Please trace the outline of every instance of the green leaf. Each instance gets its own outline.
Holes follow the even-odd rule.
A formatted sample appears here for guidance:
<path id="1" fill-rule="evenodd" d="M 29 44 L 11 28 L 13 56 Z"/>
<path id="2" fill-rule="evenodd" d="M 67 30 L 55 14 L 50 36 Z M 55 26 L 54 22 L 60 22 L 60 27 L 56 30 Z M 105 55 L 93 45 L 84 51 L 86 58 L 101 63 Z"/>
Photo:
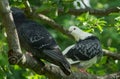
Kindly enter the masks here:
<path id="1" fill-rule="evenodd" d="M 99 28 L 100 32 L 103 32 L 103 30 L 101 26 L 99 24 L 98 26 L 98 30 Z"/>

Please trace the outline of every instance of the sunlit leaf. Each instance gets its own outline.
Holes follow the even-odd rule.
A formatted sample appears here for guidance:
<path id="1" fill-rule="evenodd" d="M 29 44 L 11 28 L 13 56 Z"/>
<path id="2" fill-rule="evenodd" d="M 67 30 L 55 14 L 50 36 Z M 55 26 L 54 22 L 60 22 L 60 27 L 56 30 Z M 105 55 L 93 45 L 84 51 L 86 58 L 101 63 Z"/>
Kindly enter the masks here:
<path id="1" fill-rule="evenodd" d="M 104 32 L 103 31 L 102 27 L 98 25 L 98 27 L 100 31 L 100 32 Z"/>

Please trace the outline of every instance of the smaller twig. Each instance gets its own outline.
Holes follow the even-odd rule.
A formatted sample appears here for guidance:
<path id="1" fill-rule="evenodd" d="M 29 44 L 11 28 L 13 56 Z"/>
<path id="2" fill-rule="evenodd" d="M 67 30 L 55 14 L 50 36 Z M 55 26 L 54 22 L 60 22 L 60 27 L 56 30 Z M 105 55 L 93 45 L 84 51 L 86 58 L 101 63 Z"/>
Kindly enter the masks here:
<path id="1" fill-rule="evenodd" d="M 30 13 L 32 13 L 32 9 L 28 0 L 24 0 L 24 2 L 25 6 Z"/>
<path id="2" fill-rule="evenodd" d="M 103 49 L 104 55 L 110 57 L 112 57 L 114 59 L 120 60 L 120 54 L 118 53 L 114 53 L 109 51 L 105 49 Z"/>
<path id="3" fill-rule="evenodd" d="M 29 16 L 31 16 L 32 12 L 33 12 L 29 2 L 28 0 L 24 0 L 23 3 L 24 1 L 25 9 L 25 13 Z"/>
<path id="4" fill-rule="evenodd" d="M 51 19 L 48 17 L 42 14 L 34 14 L 33 17 L 35 17 L 43 21 L 49 25 L 53 28 L 68 36 L 71 38 L 73 38 L 68 32 L 68 31 L 63 28 L 64 27 L 54 21 L 55 20 Z"/>

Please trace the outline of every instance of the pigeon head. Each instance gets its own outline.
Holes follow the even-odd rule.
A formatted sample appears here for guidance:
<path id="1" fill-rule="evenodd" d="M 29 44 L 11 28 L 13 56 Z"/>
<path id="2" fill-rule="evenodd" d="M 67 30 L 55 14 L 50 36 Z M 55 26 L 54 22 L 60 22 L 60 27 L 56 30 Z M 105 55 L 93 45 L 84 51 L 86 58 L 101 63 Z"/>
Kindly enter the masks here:
<path id="1" fill-rule="evenodd" d="M 76 26 L 70 26 L 69 30 L 68 30 L 70 34 L 74 37 L 76 41 L 82 40 L 88 37 L 89 36 L 93 35 L 92 34 L 85 32 Z"/>
<path id="2" fill-rule="evenodd" d="M 11 8 L 11 9 L 14 20 L 17 21 L 25 19 L 25 16 L 24 11 L 18 8 L 14 7 Z"/>
<path id="3" fill-rule="evenodd" d="M 69 31 L 70 34 L 74 36 L 76 34 L 82 33 L 83 31 L 79 28 L 76 26 L 70 26 Z"/>

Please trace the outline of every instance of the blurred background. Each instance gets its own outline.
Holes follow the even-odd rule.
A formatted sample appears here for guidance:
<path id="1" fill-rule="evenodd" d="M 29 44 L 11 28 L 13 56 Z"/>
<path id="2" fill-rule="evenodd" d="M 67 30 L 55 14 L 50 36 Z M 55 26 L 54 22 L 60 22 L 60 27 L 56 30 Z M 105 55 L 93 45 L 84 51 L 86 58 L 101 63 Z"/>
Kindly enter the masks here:
<path id="1" fill-rule="evenodd" d="M 87 9 L 92 8 L 90 9 L 104 10 L 109 8 L 116 7 L 120 8 L 120 1 L 118 0 L 29 0 L 31 7 L 36 8 L 37 8 L 36 13 L 41 13 L 47 16 L 52 19 L 57 23 L 63 26 L 63 28 L 68 29 L 70 25 L 75 25 L 87 32 L 90 32 L 94 34 L 99 38 L 102 45 L 102 48 L 116 53 L 120 53 L 120 14 L 119 12 L 113 13 L 108 14 L 110 15 L 98 15 L 100 14 L 93 15 L 95 14 L 92 15 L 88 12 L 84 12 L 76 16 L 77 15 L 74 15 L 67 13 L 69 10 L 76 9 Z M 6 38 L 5 30 L 2 25 L 1 22 L 2 18 L 0 16 L 0 79 L 48 79 L 45 76 L 36 74 L 35 72 L 26 68 L 20 68 L 19 66 L 15 65 L 14 66 L 10 65 L 9 66 L 7 54 L 8 50 L 8 46 Z M 88 69 L 87 70 L 89 73 L 97 75 L 104 75 L 112 73 L 117 72 L 120 70 L 120 61 L 118 60 L 114 60 L 113 58 L 106 56 L 104 56 L 100 61 Z M 33 17 L 32 19 L 40 23 L 41 24 L 45 25 L 47 29 L 52 35 L 54 37 L 61 48 L 63 50 L 68 46 L 73 44 L 75 41 L 67 36 L 58 31 L 51 27 L 43 21 L 37 19 Z M 12 7 L 25 8 L 24 1 L 25 0 L 9 0 L 10 6 Z M 64 13 L 61 13 L 57 11 L 60 9 L 64 9 Z"/>

